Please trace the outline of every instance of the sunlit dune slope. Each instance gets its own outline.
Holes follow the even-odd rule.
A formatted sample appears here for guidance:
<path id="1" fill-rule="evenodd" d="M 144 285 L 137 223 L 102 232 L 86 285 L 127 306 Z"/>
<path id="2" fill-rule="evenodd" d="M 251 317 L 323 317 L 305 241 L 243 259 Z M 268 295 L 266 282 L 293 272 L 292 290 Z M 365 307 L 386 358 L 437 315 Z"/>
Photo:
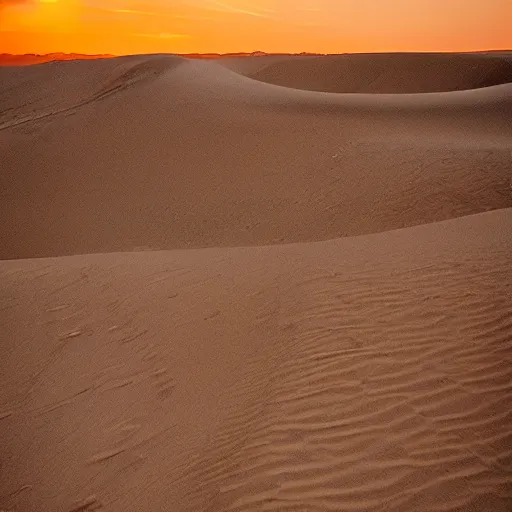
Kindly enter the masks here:
<path id="1" fill-rule="evenodd" d="M 2 329 L 1 345 L 0 434 L 4 462 L 0 484 L 0 508 L 32 512 L 85 511 L 137 512 L 161 510 L 188 511 L 306 511 L 375 512 L 384 510 L 430 512 L 490 511 L 509 512 L 511 503 L 511 381 L 512 209 L 508 209 L 385 233 L 318 243 L 143 253 L 107 254 L 0 262 Z"/>

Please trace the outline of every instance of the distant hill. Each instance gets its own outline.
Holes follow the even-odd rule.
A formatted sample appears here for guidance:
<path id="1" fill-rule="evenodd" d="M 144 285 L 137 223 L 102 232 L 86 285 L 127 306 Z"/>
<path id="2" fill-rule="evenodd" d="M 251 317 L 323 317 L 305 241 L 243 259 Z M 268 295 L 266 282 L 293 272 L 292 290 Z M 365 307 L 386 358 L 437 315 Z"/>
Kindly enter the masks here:
<path id="1" fill-rule="evenodd" d="M 260 51 L 250 52 L 251 53 L 244 52 L 226 53 L 222 54 L 216 53 L 202 53 L 182 54 L 180 55 L 187 58 L 204 59 L 214 59 L 234 57 L 260 57 L 272 55 L 281 55 L 286 56 L 299 55 L 306 56 L 304 55 L 319 56 L 323 54 L 321 54 L 304 52 L 295 54 L 291 53 L 268 53 Z"/>
<path id="2" fill-rule="evenodd" d="M 91 55 L 72 53 L 29 54 L 17 55 L 4 53 L 0 55 L 0 66 L 24 66 L 56 61 L 85 60 L 112 58 L 117 56 L 108 54 Z M 259 51 L 248 53 L 228 53 L 224 54 L 214 53 L 203 53 L 179 54 L 183 57 L 197 59 L 216 59 L 228 57 L 248 57 L 274 55 L 294 55 L 292 54 L 269 54 Z M 299 55 L 320 55 L 311 53 L 300 53 Z"/>
<path id="3" fill-rule="evenodd" d="M 107 54 L 103 54 L 91 55 L 75 53 L 60 53 L 38 54 L 10 54 L 4 53 L 0 55 L 0 66 L 25 66 L 55 61 L 86 60 L 113 58 L 117 55 Z M 203 53 L 173 54 L 192 59 L 215 59 L 239 57 L 262 57 L 271 55 L 278 56 L 290 56 L 294 55 L 301 56 L 321 56 L 327 54 L 305 52 L 297 53 L 268 53 L 260 51 L 252 52 L 238 52 L 219 54 L 221 53 Z M 485 53 L 496 56 L 509 57 L 512 55 L 512 50 L 490 50 L 492 51 L 470 52 L 461 52 L 464 53 Z"/>
<path id="4" fill-rule="evenodd" d="M 38 64 L 55 61 L 84 60 L 90 60 L 104 58 L 111 58 L 115 56 L 107 54 L 94 55 L 90 55 L 71 53 L 69 54 L 65 53 L 35 54 L 29 54 L 17 55 L 2 53 L 4 54 L 0 54 L 0 66 L 24 66 Z"/>

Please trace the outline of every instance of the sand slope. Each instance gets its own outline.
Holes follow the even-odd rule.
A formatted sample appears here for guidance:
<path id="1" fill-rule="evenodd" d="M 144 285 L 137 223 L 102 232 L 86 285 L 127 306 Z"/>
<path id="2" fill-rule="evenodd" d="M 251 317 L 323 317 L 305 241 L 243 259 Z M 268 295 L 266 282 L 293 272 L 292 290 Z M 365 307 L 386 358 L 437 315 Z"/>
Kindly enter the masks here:
<path id="1" fill-rule="evenodd" d="M 418 94 L 339 94 L 283 87 L 250 78 L 263 65 L 290 66 L 288 56 L 209 62 L 157 55 L 0 69 L 0 354 L 0 509 L 24 512 L 269 511 L 423 512 L 509 511 L 512 507 L 512 147 L 512 83 L 462 91 Z M 447 91 L 452 76 L 443 72 L 436 85 Z M 332 61 L 325 60 L 325 80 L 332 74 Z"/>
<path id="2" fill-rule="evenodd" d="M 261 81 L 294 88 L 331 92 L 360 93 L 420 93 L 453 91 L 479 88 L 512 82 L 512 62 L 506 55 L 492 54 L 370 54 L 327 56 L 295 57 L 281 58 L 275 61 L 269 60 L 269 64 L 253 70 L 241 63 L 241 69 L 253 78 Z"/>
<path id="3" fill-rule="evenodd" d="M 512 209 L 507 209 L 431 225 L 337 241 L 285 246 L 98 255 L 1 262 L 3 330 L 2 386 L 0 390 L 2 454 L 1 507 L 29 512 L 48 511 L 94 510 L 97 505 L 108 511 L 175 510 L 313 510 L 362 511 L 379 510 L 508 511 L 512 502 L 511 414 L 512 294 Z"/>
<path id="4" fill-rule="evenodd" d="M 477 90 L 419 95 L 353 95 L 319 93 L 278 87 L 247 78 L 214 62 L 194 61 L 168 56 L 141 56 L 99 61 L 53 63 L 29 68 L 0 68 L 0 149 L 2 156 L 0 217 L 0 258 L 12 258 L 132 250 L 139 248 L 164 249 L 195 247 L 255 245 L 318 240 L 383 231 L 511 206 L 510 184 L 512 165 L 510 150 L 512 103 L 512 83 Z"/>

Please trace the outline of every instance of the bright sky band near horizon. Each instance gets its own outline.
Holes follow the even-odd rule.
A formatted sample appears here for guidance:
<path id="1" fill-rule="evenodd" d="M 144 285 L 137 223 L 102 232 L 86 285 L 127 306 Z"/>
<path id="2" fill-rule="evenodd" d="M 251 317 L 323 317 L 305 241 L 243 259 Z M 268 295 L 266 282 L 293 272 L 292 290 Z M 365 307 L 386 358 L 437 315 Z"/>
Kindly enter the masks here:
<path id="1" fill-rule="evenodd" d="M 462 51 L 508 49 L 512 48 L 512 0 L 175 0 L 0 0 L 0 53 L 47 53 L 56 52 L 96 54 L 173 53 L 217 53 L 262 51 L 271 52 L 310 52 L 329 53 L 407 51 Z"/>

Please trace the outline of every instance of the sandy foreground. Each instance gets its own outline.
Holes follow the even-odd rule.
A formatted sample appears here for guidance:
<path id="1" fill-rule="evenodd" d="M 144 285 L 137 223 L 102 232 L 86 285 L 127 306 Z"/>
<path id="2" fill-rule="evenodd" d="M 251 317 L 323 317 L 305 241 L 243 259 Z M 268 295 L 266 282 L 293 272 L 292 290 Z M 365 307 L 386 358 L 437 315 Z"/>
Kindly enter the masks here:
<path id="1" fill-rule="evenodd" d="M 379 55 L 328 57 L 256 57 L 204 61 L 157 55 L 0 69 L 0 510 L 21 512 L 160 511 L 511 511 L 512 497 L 512 59 L 506 52 L 494 55 Z"/>

